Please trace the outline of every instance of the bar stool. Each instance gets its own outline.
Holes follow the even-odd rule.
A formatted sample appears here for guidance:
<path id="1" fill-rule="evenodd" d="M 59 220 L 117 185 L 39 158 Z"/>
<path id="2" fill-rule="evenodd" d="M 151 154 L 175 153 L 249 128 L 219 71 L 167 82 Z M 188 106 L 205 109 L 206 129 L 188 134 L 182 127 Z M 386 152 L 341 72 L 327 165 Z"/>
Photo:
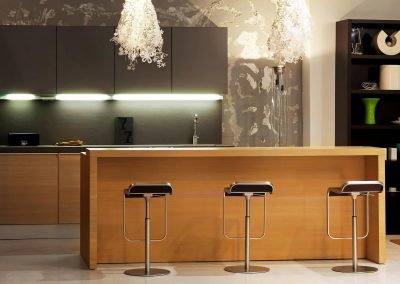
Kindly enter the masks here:
<path id="1" fill-rule="evenodd" d="M 227 188 L 225 188 L 223 198 L 223 232 L 224 236 L 228 239 L 245 239 L 245 261 L 244 265 L 232 266 L 228 266 L 224 268 L 225 271 L 235 273 L 261 273 L 268 272 L 270 269 L 266 267 L 258 266 L 250 266 L 250 239 L 261 239 L 265 236 L 266 230 L 266 197 L 267 193 L 272 194 L 274 187 L 270 182 L 266 181 L 253 181 L 251 182 L 235 182 Z M 225 225 L 225 197 L 233 197 L 236 196 L 244 196 L 246 201 L 245 230 L 245 237 L 233 237 L 229 236 L 226 232 Z M 264 197 L 264 213 L 263 232 L 260 236 L 256 237 L 250 237 L 250 201 L 251 197 Z"/>
<path id="2" fill-rule="evenodd" d="M 374 267 L 358 265 L 358 257 L 357 240 L 366 238 L 369 233 L 369 196 L 373 193 L 381 193 L 384 187 L 382 182 L 376 181 L 348 181 L 340 188 L 329 188 L 327 192 L 327 233 L 330 238 L 336 240 L 352 240 L 352 265 L 338 266 L 332 268 L 332 271 L 346 273 L 369 273 L 376 272 L 378 269 Z M 352 199 L 352 237 L 336 237 L 331 235 L 330 228 L 330 203 L 329 201 L 331 196 L 337 196 L 341 197 L 350 196 Z M 360 237 L 357 236 L 357 213 L 356 200 L 358 196 L 366 196 L 366 231 L 364 235 Z"/>
<path id="3" fill-rule="evenodd" d="M 170 183 L 133 183 L 124 191 L 123 206 L 123 233 L 126 240 L 130 242 L 143 242 L 143 240 L 131 240 L 126 235 L 126 209 L 126 198 L 144 198 L 146 206 L 145 221 L 145 268 L 132 269 L 126 270 L 124 273 L 131 276 L 141 276 L 146 277 L 167 275 L 171 272 L 169 270 L 154 268 L 150 268 L 150 241 L 161 241 L 165 239 L 167 235 L 167 195 L 172 195 L 172 187 Z M 164 218 L 165 229 L 164 236 L 160 239 L 150 239 L 150 199 L 153 197 L 164 197 L 165 203 L 165 220 Z"/>

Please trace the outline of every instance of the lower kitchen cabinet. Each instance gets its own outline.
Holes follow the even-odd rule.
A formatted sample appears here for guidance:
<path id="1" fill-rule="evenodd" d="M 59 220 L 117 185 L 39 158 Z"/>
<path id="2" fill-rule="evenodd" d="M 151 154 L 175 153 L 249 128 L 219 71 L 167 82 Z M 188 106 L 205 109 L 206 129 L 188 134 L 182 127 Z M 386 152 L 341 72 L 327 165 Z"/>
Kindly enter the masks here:
<path id="1" fill-rule="evenodd" d="M 79 223 L 80 219 L 80 154 L 60 154 L 59 157 L 59 223 L 62 224 L 75 223 Z"/>
<path id="2" fill-rule="evenodd" d="M 0 224 L 58 224 L 58 154 L 0 154 Z"/>
<path id="3" fill-rule="evenodd" d="M 0 224 L 58 224 L 79 223 L 80 205 L 80 158 L 79 154 L 0 154 Z"/>

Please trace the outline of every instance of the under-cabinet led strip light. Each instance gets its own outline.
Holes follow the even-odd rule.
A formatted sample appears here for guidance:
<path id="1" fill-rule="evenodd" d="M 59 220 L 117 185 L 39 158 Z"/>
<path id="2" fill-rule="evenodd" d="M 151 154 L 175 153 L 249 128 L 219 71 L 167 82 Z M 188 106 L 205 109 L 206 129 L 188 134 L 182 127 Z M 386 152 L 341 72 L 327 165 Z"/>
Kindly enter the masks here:
<path id="1" fill-rule="evenodd" d="M 118 94 L 114 95 L 100 94 L 58 94 L 53 97 L 49 96 L 45 97 L 40 97 L 33 94 L 22 94 L 12 93 L 0 97 L 0 99 L 9 100 L 49 100 L 72 101 L 104 101 L 108 100 L 133 101 L 215 101 L 224 99 L 222 95 L 214 94 Z"/>
<path id="2" fill-rule="evenodd" d="M 104 94 L 77 94 L 73 93 L 75 94 L 57 94 L 55 97 L 56 100 L 69 101 L 103 101 L 110 100 L 111 98 L 111 96 Z"/>
<path id="3" fill-rule="evenodd" d="M 207 101 L 222 100 L 223 96 L 216 94 L 117 94 L 112 96 L 114 100 L 133 101 Z"/>
<path id="4" fill-rule="evenodd" d="M 8 100 L 16 100 L 23 101 L 34 100 L 38 98 L 37 96 L 33 94 L 23 93 L 11 93 L 13 94 L 8 94 L 1 97 L 1 99 Z"/>

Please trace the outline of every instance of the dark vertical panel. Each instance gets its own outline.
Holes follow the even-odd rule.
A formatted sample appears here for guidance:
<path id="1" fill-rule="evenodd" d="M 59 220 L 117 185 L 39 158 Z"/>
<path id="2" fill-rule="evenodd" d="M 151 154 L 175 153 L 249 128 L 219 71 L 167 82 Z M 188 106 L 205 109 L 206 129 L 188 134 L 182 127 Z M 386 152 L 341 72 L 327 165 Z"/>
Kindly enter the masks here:
<path id="1" fill-rule="evenodd" d="M 172 91 L 178 93 L 212 93 L 227 94 L 227 71 L 228 67 L 227 60 L 227 29 L 214 27 L 206 28 L 192 28 L 174 27 L 172 30 Z"/>
<path id="2" fill-rule="evenodd" d="M 134 71 L 127 70 L 127 58 L 118 54 L 119 45 L 115 47 L 115 93 L 171 93 L 171 28 L 163 28 L 164 33 L 163 36 L 164 41 L 163 50 L 168 55 L 165 59 L 166 67 L 157 68 L 157 64 L 153 63 L 149 64 L 149 63 L 138 62 Z"/>
<path id="3" fill-rule="evenodd" d="M 351 20 L 344 20 L 346 21 L 337 22 L 336 27 L 336 66 L 335 73 L 336 71 L 335 88 L 335 144 L 339 146 L 350 145 L 351 118 L 350 109 L 350 103 L 351 89 L 349 69 L 351 64 L 349 43 L 351 26 Z"/>
<path id="4" fill-rule="evenodd" d="M 113 36 L 114 27 L 75 27 L 67 26 L 57 28 L 57 93 L 101 93 L 112 94 L 114 91 L 114 44 L 110 41 Z"/>
<path id="5" fill-rule="evenodd" d="M 50 94 L 54 94 L 56 90 L 56 27 L 20 26 L 0 26 L 0 94 L 21 92 L 45 95 Z"/>

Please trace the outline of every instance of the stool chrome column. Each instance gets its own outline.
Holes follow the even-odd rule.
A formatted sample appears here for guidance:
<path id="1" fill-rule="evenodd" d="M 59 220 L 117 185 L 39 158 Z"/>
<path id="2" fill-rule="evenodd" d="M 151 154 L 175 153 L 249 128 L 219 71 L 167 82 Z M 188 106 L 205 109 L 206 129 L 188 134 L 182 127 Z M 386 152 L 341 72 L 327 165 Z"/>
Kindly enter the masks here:
<path id="1" fill-rule="evenodd" d="M 381 193 L 384 188 L 383 183 L 376 181 L 348 181 L 340 188 L 329 188 L 327 192 L 327 233 L 330 238 L 336 240 L 352 240 L 352 265 L 338 266 L 332 268 L 332 271 L 346 273 L 367 273 L 376 272 L 378 269 L 374 267 L 358 265 L 358 252 L 357 241 L 360 239 L 365 239 L 369 233 L 369 196 L 373 193 Z M 330 203 L 329 201 L 331 196 L 350 196 L 352 199 L 352 237 L 337 237 L 331 235 L 330 228 Z M 357 236 L 357 206 L 356 201 L 358 196 L 365 196 L 366 201 L 366 231 L 364 235 L 360 237 Z"/>
<path id="2" fill-rule="evenodd" d="M 231 239 L 245 239 L 245 261 L 244 265 L 232 266 L 225 267 L 224 271 L 235 273 L 261 273 L 268 272 L 270 269 L 266 267 L 258 266 L 250 266 L 250 239 L 261 239 L 265 236 L 266 230 L 266 197 L 267 193 L 271 194 L 274 190 L 273 186 L 270 182 L 266 181 L 253 181 L 251 182 L 236 182 L 230 185 L 230 187 L 225 189 L 223 197 L 223 233 L 226 238 Z M 244 196 L 246 201 L 245 230 L 245 237 L 234 237 L 227 235 L 225 225 L 225 197 L 230 197 L 232 196 Z M 264 213 L 263 232 L 260 236 L 256 237 L 250 237 L 250 201 L 251 197 L 264 197 Z"/>
<path id="3" fill-rule="evenodd" d="M 158 276 L 169 274 L 169 270 L 154 268 L 150 268 L 150 241 L 161 241 L 165 239 L 167 235 L 167 195 L 172 195 L 172 187 L 170 183 L 156 183 L 152 184 L 142 183 L 135 183 L 130 185 L 128 189 L 125 189 L 123 201 L 123 233 L 126 240 L 130 242 L 145 242 L 145 268 L 132 269 L 126 270 L 124 273 L 131 276 L 141 276 L 145 277 Z M 146 207 L 145 220 L 145 240 L 132 240 L 127 237 L 126 232 L 126 203 L 126 198 L 144 198 Z M 153 197 L 164 197 L 165 202 L 164 207 L 165 205 L 165 229 L 164 236 L 160 239 L 150 239 L 150 199 Z"/>

